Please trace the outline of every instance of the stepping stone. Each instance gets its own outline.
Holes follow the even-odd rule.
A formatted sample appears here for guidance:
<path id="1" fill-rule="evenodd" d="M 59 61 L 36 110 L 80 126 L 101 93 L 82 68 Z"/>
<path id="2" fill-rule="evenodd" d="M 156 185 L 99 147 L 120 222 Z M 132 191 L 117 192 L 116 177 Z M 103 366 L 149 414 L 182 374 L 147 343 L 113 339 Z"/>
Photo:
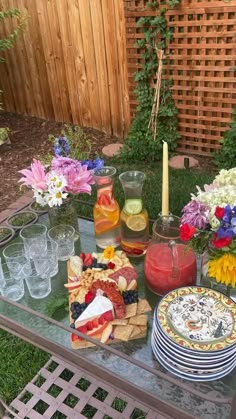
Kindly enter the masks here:
<path id="1" fill-rule="evenodd" d="M 175 169 L 185 169 L 184 160 L 186 157 L 189 161 L 189 168 L 196 167 L 200 166 L 198 160 L 192 157 L 190 157 L 186 155 L 179 155 L 172 157 L 169 161 L 169 166 Z"/>
<path id="2" fill-rule="evenodd" d="M 102 152 L 105 156 L 110 157 L 112 157 L 118 154 L 119 154 L 119 152 L 123 146 L 123 144 L 117 143 L 113 143 L 108 145 L 104 147 L 103 146 Z"/>

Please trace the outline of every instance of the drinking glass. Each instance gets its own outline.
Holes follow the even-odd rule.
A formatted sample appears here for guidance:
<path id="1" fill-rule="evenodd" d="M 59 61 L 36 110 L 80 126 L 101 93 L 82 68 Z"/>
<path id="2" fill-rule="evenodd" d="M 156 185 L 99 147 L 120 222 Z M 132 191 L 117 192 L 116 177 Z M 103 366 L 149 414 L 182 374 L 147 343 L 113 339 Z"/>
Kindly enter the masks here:
<path id="1" fill-rule="evenodd" d="M 33 258 L 33 262 L 37 271 L 39 273 L 43 270 L 45 270 L 49 268 L 51 278 L 52 277 L 58 274 L 58 243 L 53 240 L 47 240 L 47 250 L 46 255 L 37 255 L 39 256 Z"/>
<path id="2" fill-rule="evenodd" d="M 24 288 L 23 273 L 21 277 L 17 276 L 15 276 L 13 272 L 9 270 L 7 263 L 3 263 L 2 266 L 3 279 L 1 282 L 1 291 L 2 295 L 14 301 L 17 301 L 21 299 L 24 295 Z M 14 272 L 14 267 L 13 266 L 13 270 Z M 18 266 L 18 262 L 16 265 Z"/>
<path id="3" fill-rule="evenodd" d="M 31 272 L 31 268 L 29 259 L 27 259 L 25 251 L 24 244 L 22 243 L 16 243 L 8 246 L 3 250 L 3 254 L 5 258 L 9 270 L 16 276 L 28 276 Z"/>
<path id="4" fill-rule="evenodd" d="M 75 239 L 75 230 L 72 226 L 68 225 L 64 225 L 63 224 L 55 226 L 48 231 L 48 236 L 50 240 L 54 240 L 58 245 L 58 260 L 63 261 L 65 261 L 69 259 L 69 257 L 74 255 L 75 253 L 74 245 Z"/>
<path id="5" fill-rule="evenodd" d="M 50 269 L 48 263 L 47 265 L 45 264 L 41 269 L 37 269 L 36 266 L 32 267 L 32 273 L 26 278 L 25 278 L 28 289 L 30 294 L 32 298 L 37 299 L 41 299 L 46 297 L 50 294 L 51 290 L 51 278 Z M 34 264 L 32 261 L 32 265 Z"/>
<path id="6" fill-rule="evenodd" d="M 34 225 L 22 228 L 20 232 L 20 236 L 22 239 L 24 244 L 26 255 L 26 257 L 31 258 L 36 257 L 40 254 L 44 254 L 45 256 L 47 249 L 47 238 L 46 234 L 47 232 L 47 228 L 45 225 L 39 224 L 34 224 Z"/>

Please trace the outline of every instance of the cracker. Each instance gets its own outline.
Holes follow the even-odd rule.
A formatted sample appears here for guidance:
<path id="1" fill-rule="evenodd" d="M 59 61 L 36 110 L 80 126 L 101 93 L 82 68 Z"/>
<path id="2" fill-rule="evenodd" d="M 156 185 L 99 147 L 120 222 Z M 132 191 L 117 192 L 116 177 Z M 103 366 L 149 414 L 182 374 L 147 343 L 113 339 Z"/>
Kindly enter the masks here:
<path id="1" fill-rule="evenodd" d="M 114 338 L 117 339 L 124 341 L 128 341 L 133 331 L 134 327 L 134 326 L 129 325 L 123 326 L 118 325 L 120 326 L 116 326 L 114 330 Z"/>
<path id="2" fill-rule="evenodd" d="M 147 325 L 147 315 L 143 314 L 139 315 L 138 315 L 134 317 L 132 317 L 129 319 L 129 323 L 130 325 L 145 326 Z"/>
<path id="3" fill-rule="evenodd" d="M 141 299 L 138 301 L 137 314 L 142 314 L 147 312 L 152 311 L 152 309 L 147 300 L 145 299 Z"/>
<path id="4" fill-rule="evenodd" d="M 115 319 L 111 321 L 112 325 L 122 325 L 124 326 L 128 324 L 128 319 Z"/>
<path id="5" fill-rule="evenodd" d="M 138 336 L 141 332 L 141 331 L 140 327 L 136 326 L 133 326 L 133 331 L 130 337 L 131 339 L 135 337 L 136 336 Z"/>
<path id="6" fill-rule="evenodd" d="M 135 316 L 137 312 L 137 305 L 138 305 L 137 303 L 133 303 L 133 304 L 126 305 L 126 312 L 125 319 L 128 318 Z"/>

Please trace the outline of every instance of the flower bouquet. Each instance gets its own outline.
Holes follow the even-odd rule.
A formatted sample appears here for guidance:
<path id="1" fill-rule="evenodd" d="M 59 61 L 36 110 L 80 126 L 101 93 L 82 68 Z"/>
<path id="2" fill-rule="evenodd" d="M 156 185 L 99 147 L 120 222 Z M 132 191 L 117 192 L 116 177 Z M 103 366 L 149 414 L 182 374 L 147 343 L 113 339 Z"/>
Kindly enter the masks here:
<path id="1" fill-rule="evenodd" d="M 192 194 L 190 202 L 183 208 L 182 212 L 180 232 L 181 239 L 186 242 L 199 254 L 204 255 L 202 267 L 202 272 L 205 277 L 208 277 L 213 285 L 222 284 L 228 291 L 234 289 L 236 295 L 236 168 L 228 170 L 221 170 L 211 185 L 205 185 L 203 191 L 197 186 L 197 195 Z"/>
<path id="2" fill-rule="evenodd" d="M 41 161 L 34 159 L 30 169 L 24 169 L 19 171 L 23 175 L 19 181 L 21 184 L 31 188 L 33 192 L 36 202 L 43 207 L 48 205 L 49 209 L 49 218 L 51 226 L 62 224 L 69 224 L 73 226 L 78 230 L 78 224 L 76 211 L 73 205 L 72 197 L 78 194 L 83 193 L 91 194 L 91 185 L 95 183 L 93 176 L 93 169 L 103 165 L 103 161 L 99 158 L 94 161 L 80 161 L 66 157 L 53 157 L 50 167 L 43 165 Z"/>

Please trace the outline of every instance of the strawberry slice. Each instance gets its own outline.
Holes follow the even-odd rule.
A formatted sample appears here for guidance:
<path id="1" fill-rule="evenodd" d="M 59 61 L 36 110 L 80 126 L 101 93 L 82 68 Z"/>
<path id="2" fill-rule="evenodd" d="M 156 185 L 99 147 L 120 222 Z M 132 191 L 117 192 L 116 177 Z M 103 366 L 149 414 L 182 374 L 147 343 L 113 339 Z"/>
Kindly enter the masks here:
<path id="1" fill-rule="evenodd" d="M 94 319 L 93 321 L 92 319 L 93 328 L 98 328 L 99 326 L 99 320 L 98 319 Z"/>
<path id="2" fill-rule="evenodd" d="M 107 206 L 111 205 L 111 200 L 109 196 L 105 193 L 101 193 L 101 194 L 98 199 L 98 204 L 102 206 Z"/>
<path id="3" fill-rule="evenodd" d="M 99 324 L 103 325 L 105 322 L 105 320 L 104 315 L 101 315 L 98 320 Z"/>
<path id="4" fill-rule="evenodd" d="M 75 330 L 77 330 L 82 333 L 86 334 L 87 332 L 87 328 L 85 324 L 84 326 L 80 326 L 80 327 Z"/>
<path id="5" fill-rule="evenodd" d="M 76 335 L 73 333 L 72 332 L 71 337 L 72 342 L 74 342 L 78 340 L 81 340 L 81 338 L 80 338 Z"/>
<path id="6" fill-rule="evenodd" d="M 88 321 L 86 324 L 87 330 L 90 331 L 94 328 L 93 323 L 92 321 Z"/>
<path id="7" fill-rule="evenodd" d="M 114 318 L 112 311 L 111 310 L 106 312 L 103 314 L 103 316 L 104 320 L 109 322 L 113 320 Z"/>

